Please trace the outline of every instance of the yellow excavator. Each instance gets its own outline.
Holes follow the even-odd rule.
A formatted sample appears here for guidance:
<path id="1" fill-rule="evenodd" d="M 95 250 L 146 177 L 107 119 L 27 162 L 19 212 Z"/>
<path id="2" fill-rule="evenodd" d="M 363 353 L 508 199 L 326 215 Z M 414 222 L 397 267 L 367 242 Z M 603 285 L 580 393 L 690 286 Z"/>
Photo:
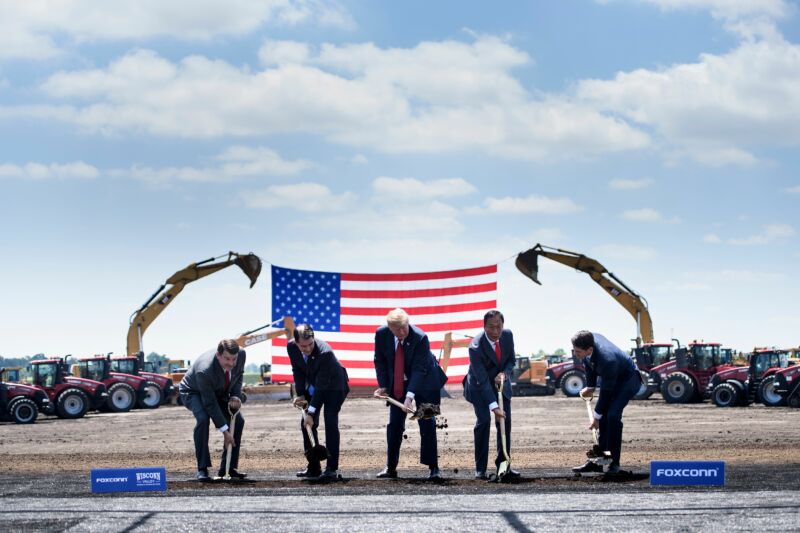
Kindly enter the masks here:
<path id="1" fill-rule="evenodd" d="M 238 266 L 250 280 L 250 288 L 252 288 L 261 272 L 262 263 L 259 257 L 251 253 L 245 255 L 230 251 L 226 254 L 191 264 L 175 273 L 162 284 L 140 308 L 131 315 L 127 337 L 127 353 L 134 356 L 142 350 L 142 338 L 146 330 L 160 314 L 188 284 L 232 265 Z"/>
<path id="2" fill-rule="evenodd" d="M 251 398 L 278 399 L 289 399 L 292 395 L 292 386 L 288 383 L 272 383 L 271 364 L 261 364 L 260 369 L 260 378 L 261 382 L 255 385 L 246 385 L 243 391 Z M 275 326 L 279 320 L 240 334 L 235 339 L 240 348 L 245 348 L 283 335 L 292 340 L 295 327 L 294 319 L 290 316 L 284 316 L 282 320 L 284 324 L 284 328 L 260 333 L 256 333 L 264 329 Z"/>
<path id="3" fill-rule="evenodd" d="M 634 291 L 596 260 L 581 254 L 540 244 L 536 244 L 533 248 L 521 253 L 517 256 L 515 264 L 520 271 L 535 282 L 542 285 L 538 278 L 538 258 L 542 256 L 580 271 L 586 273 L 632 315 L 636 322 L 636 344 L 638 348 L 644 343 L 654 343 L 653 326 L 646 299 Z"/>

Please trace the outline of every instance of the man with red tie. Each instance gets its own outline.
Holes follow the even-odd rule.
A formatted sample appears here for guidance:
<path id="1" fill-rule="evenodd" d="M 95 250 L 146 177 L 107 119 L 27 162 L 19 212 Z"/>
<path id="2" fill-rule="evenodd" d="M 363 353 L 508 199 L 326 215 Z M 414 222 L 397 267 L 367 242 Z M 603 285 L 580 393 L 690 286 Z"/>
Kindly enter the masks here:
<path id="1" fill-rule="evenodd" d="M 239 414 L 233 435 L 229 429 L 231 415 L 228 411 L 237 412 L 241 407 L 241 391 L 246 355 L 244 350 L 240 350 L 235 340 L 226 338 L 219 343 L 216 351 L 212 350 L 199 356 L 181 381 L 179 390 L 182 402 L 195 416 L 194 440 L 197 463 L 197 480 L 202 481 L 211 481 L 208 470 L 212 465 L 208 448 L 209 422 L 212 421 L 224 438 L 224 450 L 221 458 L 219 474 L 221 478 L 225 473 L 227 447 L 232 445 L 230 477 L 242 479 L 247 475 L 237 471 L 240 445 L 244 421 L 243 415 Z"/>
<path id="2" fill-rule="evenodd" d="M 504 317 L 499 310 L 491 310 L 484 315 L 484 331 L 472 339 L 469 346 L 470 367 L 463 383 L 465 399 L 472 404 L 477 418 L 474 428 L 474 436 L 476 471 L 475 479 L 488 479 L 487 470 L 491 416 L 493 412 L 497 431 L 497 451 L 496 466 L 505 460 L 500 437 L 500 423 L 504 421 L 505 427 L 507 452 L 510 457 L 511 427 L 511 377 L 515 362 L 515 351 L 512 331 L 504 329 Z M 498 403 L 497 386 L 500 382 L 501 375 L 506 375 L 502 393 L 503 401 L 502 410 Z M 510 469 L 506 477 L 520 477 L 519 472 Z"/>
<path id="3" fill-rule="evenodd" d="M 409 324 L 409 315 L 402 309 L 397 308 L 386 314 L 387 325 L 376 329 L 374 363 L 379 388 L 375 392 L 376 397 L 388 395 L 405 404 L 405 410 L 390 404 L 389 422 L 387 426 L 387 456 L 386 467 L 378 474 L 378 478 L 397 478 L 397 468 L 407 413 L 413 412 L 412 405 L 428 403 L 439 405 L 440 401 L 440 391 L 447 379 L 430 350 L 428 337 L 421 329 Z M 429 480 L 440 480 L 435 419 L 418 419 L 421 440 L 420 463 L 429 466 Z"/>

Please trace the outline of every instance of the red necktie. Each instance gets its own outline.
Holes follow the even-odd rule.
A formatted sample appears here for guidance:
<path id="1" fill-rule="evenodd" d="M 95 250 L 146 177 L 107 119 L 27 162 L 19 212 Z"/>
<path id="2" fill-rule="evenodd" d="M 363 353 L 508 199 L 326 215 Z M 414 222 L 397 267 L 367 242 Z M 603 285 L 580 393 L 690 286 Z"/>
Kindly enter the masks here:
<path id="1" fill-rule="evenodd" d="M 228 390 L 230 383 L 230 375 L 229 371 L 225 371 L 225 390 Z"/>
<path id="2" fill-rule="evenodd" d="M 404 352 L 402 342 L 398 340 L 395 356 L 394 371 L 393 394 L 395 398 L 399 400 L 403 397 L 404 387 Z"/>
<path id="3" fill-rule="evenodd" d="M 495 344 L 495 352 L 497 359 L 499 365 L 501 362 L 501 352 L 499 339 Z"/>

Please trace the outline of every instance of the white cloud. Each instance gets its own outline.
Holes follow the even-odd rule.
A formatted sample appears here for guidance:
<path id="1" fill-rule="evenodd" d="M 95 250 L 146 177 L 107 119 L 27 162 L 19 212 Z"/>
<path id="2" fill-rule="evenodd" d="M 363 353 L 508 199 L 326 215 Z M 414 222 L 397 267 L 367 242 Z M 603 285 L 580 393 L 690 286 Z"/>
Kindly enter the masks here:
<path id="1" fill-rule="evenodd" d="M 783 0 L 639 0 L 639 1 L 657 6 L 663 10 L 681 10 L 692 9 L 709 11 L 715 18 L 734 19 L 749 17 L 765 16 L 771 18 L 781 18 L 789 14 L 791 8 L 789 4 Z"/>
<path id="2" fill-rule="evenodd" d="M 243 179 L 276 176 L 292 176 L 314 167 L 310 162 L 303 160 L 285 160 L 278 153 L 271 149 L 263 147 L 234 146 L 227 149 L 216 157 L 218 164 L 200 167 L 191 166 L 175 167 L 160 167 L 156 168 L 139 166 L 134 166 L 126 170 L 116 170 L 111 173 L 116 176 L 127 176 L 157 184 L 163 184 L 174 180 L 190 182 L 227 182 Z"/>
<path id="3" fill-rule="evenodd" d="M 778 240 L 788 238 L 794 236 L 796 232 L 792 226 L 787 224 L 771 224 L 763 226 L 761 233 L 744 238 L 735 239 L 733 238 L 728 240 L 729 244 L 746 246 L 753 245 L 764 245 L 769 244 Z"/>
<path id="4" fill-rule="evenodd" d="M 503 214 L 521 214 L 528 213 L 551 214 L 571 214 L 582 211 L 584 208 L 576 204 L 570 199 L 565 197 L 555 198 L 544 196 L 534 195 L 530 195 L 526 197 L 504 197 L 500 198 L 492 197 L 487 198 L 484 202 L 484 207 L 478 210 L 483 212 Z"/>
<path id="5" fill-rule="evenodd" d="M 356 195 L 350 192 L 346 192 L 339 195 L 334 194 L 327 186 L 316 183 L 299 183 L 288 185 L 275 185 L 262 190 L 242 192 L 239 199 L 246 207 L 265 209 L 284 209 L 295 210 L 307 213 L 320 213 L 339 212 L 347 210 L 356 199 Z"/>
<path id="6" fill-rule="evenodd" d="M 639 208 L 641 209 L 628 210 L 624 211 L 622 215 L 624 219 L 640 222 L 658 222 L 679 223 L 680 219 L 677 217 L 672 217 L 671 219 L 667 219 L 658 211 L 652 208 Z"/>
<path id="7" fill-rule="evenodd" d="M 355 164 L 356 165 L 364 165 L 368 164 L 369 160 L 368 159 L 365 155 L 361 154 L 356 154 L 350 159 L 351 163 Z"/>
<path id="8" fill-rule="evenodd" d="M 106 68 L 58 72 L 40 86 L 47 96 L 64 101 L 64 105 L 1 107 L 0 117 L 36 117 L 73 123 L 91 133 L 119 135 L 137 133 L 193 138 L 308 133 L 337 143 L 395 153 L 418 152 L 429 153 L 475 150 L 507 158 L 536 160 L 592 157 L 599 154 L 645 148 L 650 142 L 647 135 L 616 117 L 604 115 L 586 105 L 559 96 L 530 95 L 510 71 L 530 62 L 526 54 L 495 37 L 479 37 L 473 42 L 424 42 L 407 49 L 381 49 L 371 44 L 342 46 L 324 45 L 307 57 L 297 44 L 266 43 L 261 57 L 279 65 L 256 71 L 200 56 L 190 56 L 174 63 L 149 50 L 136 50 L 111 62 Z"/>
<path id="9" fill-rule="evenodd" d="M 161 37 L 169 37 L 184 40 L 207 40 L 219 37 L 248 35 L 266 24 L 285 25 L 312 24 L 322 26 L 352 29 L 356 24 L 343 6 L 333 0 L 229 0 L 222 2 L 215 0 L 138 0 L 134 2 L 98 2 L 91 0 L 62 0 L 55 2 L 44 0 L 26 0 L 21 2 L 3 1 L 0 19 L 0 58 L 45 59 L 62 53 L 62 47 L 89 41 L 149 39 Z"/>
<path id="10" fill-rule="evenodd" d="M 713 234 L 708 234 L 704 236 L 703 241 L 710 244 L 718 244 L 722 242 L 722 241 L 718 235 L 711 233 Z"/>
<path id="11" fill-rule="evenodd" d="M 607 244 L 595 247 L 594 250 L 595 257 L 607 258 L 622 261 L 632 260 L 635 261 L 649 261 L 653 259 L 658 255 L 654 248 L 634 245 Z"/>
<path id="12" fill-rule="evenodd" d="M 799 186 L 788 187 L 784 189 L 785 192 L 793 194 L 800 194 L 800 185 L 797 185 Z"/>
<path id="13" fill-rule="evenodd" d="M 413 178 L 402 178 L 378 177 L 373 181 L 372 186 L 377 196 L 403 200 L 412 200 L 417 201 L 443 197 L 461 196 L 471 194 L 477 190 L 473 185 L 461 178 L 438 179 L 424 182 Z"/>
<path id="14" fill-rule="evenodd" d="M 640 179 L 614 179 L 609 182 L 610 188 L 618 190 L 632 190 L 643 189 L 649 187 L 655 183 L 653 179 L 649 178 L 642 178 Z"/>
<path id="15" fill-rule="evenodd" d="M 24 165 L 8 164 L 0 164 L 0 179 L 5 178 L 10 178 L 28 180 L 78 180 L 93 179 L 97 178 L 100 174 L 99 170 L 95 167 L 78 160 L 77 162 L 62 164 L 46 164 L 31 162 Z"/>

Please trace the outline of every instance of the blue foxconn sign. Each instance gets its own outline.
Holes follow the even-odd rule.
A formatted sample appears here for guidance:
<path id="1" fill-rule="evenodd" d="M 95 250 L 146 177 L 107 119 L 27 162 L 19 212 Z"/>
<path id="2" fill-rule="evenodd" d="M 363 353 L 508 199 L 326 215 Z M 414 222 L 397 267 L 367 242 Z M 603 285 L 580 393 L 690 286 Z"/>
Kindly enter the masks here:
<path id="1" fill-rule="evenodd" d="M 91 469 L 91 489 L 93 493 L 124 492 L 153 491 L 166 491 L 166 471 L 164 467 L 148 467 L 144 468 L 108 469 Z"/>
<path id="2" fill-rule="evenodd" d="M 725 461 L 651 461 L 650 474 L 651 485 L 681 485 L 724 486 L 725 480 Z"/>

